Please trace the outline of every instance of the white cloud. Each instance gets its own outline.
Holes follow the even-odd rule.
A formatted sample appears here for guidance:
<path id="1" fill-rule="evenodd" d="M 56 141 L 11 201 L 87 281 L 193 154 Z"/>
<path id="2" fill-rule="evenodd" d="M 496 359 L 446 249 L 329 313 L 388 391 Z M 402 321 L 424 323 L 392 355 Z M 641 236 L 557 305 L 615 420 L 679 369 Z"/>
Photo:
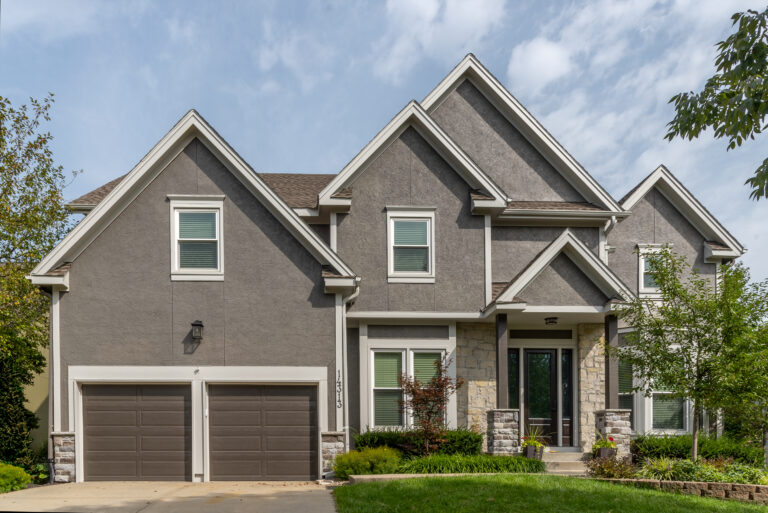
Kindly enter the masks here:
<path id="1" fill-rule="evenodd" d="M 563 45 L 541 37 L 538 37 L 520 44 L 514 48 L 509 63 L 507 73 L 509 81 L 515 89 L 531 93 L 535 95 L 553 81 L 571 72 L 573 66 L 570 49 Z"/>
<path id="2" fill-rule="evenodd" d="M 176 17 L 174 17 L 166 21 L 166 24 L 171 41 L 175 43 L 185 44 L 189 45 L 194 43 L 198 37 L 196 25 L 192 20 L 181 20 Z"/>
<path id="3" fill-rule="evenodd" d="M 386 6 L 387 28 L 385 34 L 374 44 L 373 67 L 374 74 L 385 81 L 396 84 L 401 82 L 422 59 L 431 59 L 446 63 L 455 63 L 466 53 L 479 51 L 488 35 L 502 24 L 505 12 L 505 0 L 388 0 Z"/>

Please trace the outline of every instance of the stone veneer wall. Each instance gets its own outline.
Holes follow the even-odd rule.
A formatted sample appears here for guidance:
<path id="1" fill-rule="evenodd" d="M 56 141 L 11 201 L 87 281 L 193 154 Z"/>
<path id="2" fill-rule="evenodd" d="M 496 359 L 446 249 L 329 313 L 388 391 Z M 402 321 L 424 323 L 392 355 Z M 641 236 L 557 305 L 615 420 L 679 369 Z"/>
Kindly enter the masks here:
<path id="1" fill-rule="evenodd" d="M 344 432 L 323 432 L 321 435 L 322 445 L 321 449 L 323 470 L 324 474 L 333 470 L 333 461 L 335 457 L 345 452 L 344 439 Z"/>
<path id="2" fill-rule="evenodd" d="M 457 377 L 464 379 L 464 385 L 457 392 L 458 426 L 473 429 L 481 433 L 487 433 L 487 411 L 496 408 L 495 329 L 494 324 L 466 323 L 457 325 L 457 338 L 456 359 Z M 488 447 L 484 440 L 484 449 Z"/>
<path id="3" fill-rule="evenodd" d="M 604 324 L 580 324 L 577 328 L 579 383 L 579 442 L 583 451 L 590 452 L 595 439 L 596 433 L 596 412 L 605 409 L 605 373 Z"/>
<path id="4" fill-rule="evenodd" d="M 516 453 L 519 449 L 520 441 L 520 432 L 519 428 L 520 416 L 518 409 L 492 409 L 487 412 L 487 450 L 490 454 L 499 455 L 507 455 Z"/>
<path id="5" fill-rule="evenodd" d="M 612 437 L 616 444 L 618 458 L 628 457 L 630 454 L 630 447 L 631 429 L 630 416 L 631 410 L 627 409 L 609 409 L 596 411 L 596 431 L 605 438 Z"/>
<path id="6" fill-rule="evenodd" d="M 53 433 L 51 436 L 53 445 L 54 465 L 54 482 L 59 483 L 64 483 L 75 482 L 76 478 L 75 469 L 75 433 Z"/>

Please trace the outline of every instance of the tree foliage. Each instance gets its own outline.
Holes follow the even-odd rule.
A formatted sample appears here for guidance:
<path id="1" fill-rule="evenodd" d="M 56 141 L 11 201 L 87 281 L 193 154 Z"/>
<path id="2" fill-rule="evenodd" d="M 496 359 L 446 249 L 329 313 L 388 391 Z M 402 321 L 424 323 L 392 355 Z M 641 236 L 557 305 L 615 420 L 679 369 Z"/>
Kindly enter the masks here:
<path id="1" fill-rule="evenodd" d="M 689 140 L 697 137 L 708 128 L 712 128 L 715 138 L 727 138 L 729 150 L 741 145 L 767 129 L 766 116 L 768 112 L 768 8 L 761 12 L 751 10 L 734 14 L 731 19 L 736 30 L 727 39 L 717 44 L 716 73 L 708 79 L 704 87 L 699 93 L 687 92 L 675 95 L 670 101 L 674 106 L 676 115 L 668 125 L 668 131 L 665 137 L 670 140 L 678 136 Z M 750 197 L 756 199 L 768 197 L 768 158 L 766 158 L 746 182 L 752 189 Z"/>
<path id="2" fill-rule="evenodd" d="M 717 284 L 688 265 L 685 259 L 665 248 L 656 254 L 648 255 L 649 269 L 658 287 L 658 296 L 633 298 L 622 312 L 625 322 L 636 329 L 626 335 L 627 344 L 614 350 L 619 358 L 633 366 L 633 371 L 643 384 L 639 389 L 650 395 L 651 388 L 668 391 L 675 397 L 690 400 L 693 404 L 692 422 L 694 433 L 692 456 L 695 460 L 698 455 L 698 414 L 704 410 L 715 411 L 736 402 L 753 411 L 759 411 L 761 398 L 768 395 L 768 320 L 768 282 L 750 283 L 748 270 L 741 264 L 723 265 Z"/>
<path id="3" fill-rule="evenodd" d="M 40 101 L 31 98 L 30 104 L 15 109 L 7 98 L 0 97 L 0 405 L 0 461 L 22 461 L 30 457 L 30 430 L 37 426 L 37 419 L 24 405 L 23 387 L 32 383 L 36 374 L 42 371 L 45 361 L 40 349 L 48 345 L 47 298 L 24 277 L 69 229 L 68 215 L 63 206 L 62 195 L 65 179 L 62 167 L 55 165 L 50 147 L 51 134 L 41 131 L 41 124 L 49 119 L 53 98 L 49 96 Z"/>

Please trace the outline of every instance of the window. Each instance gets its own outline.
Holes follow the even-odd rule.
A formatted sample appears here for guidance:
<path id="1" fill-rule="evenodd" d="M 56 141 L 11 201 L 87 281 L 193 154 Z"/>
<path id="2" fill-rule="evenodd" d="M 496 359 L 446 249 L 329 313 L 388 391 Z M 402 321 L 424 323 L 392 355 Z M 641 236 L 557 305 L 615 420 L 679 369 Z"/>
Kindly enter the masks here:
<path id="1" fill-rule="evenodd" d="M 401 402 L 403 398 L 403 392 L 398 379 L 403 373 L 404 368 L 410 368 L 408 375 L 424 383 L 428 382 L 437 374 L 436 363 L 442 361 L 443 355 L 442 351 L 412 350 L 373 350 L 373 385 L 372 390 L 373 412 L 373 425 L 377 427 L 384 427 L 405 426 L 407 421 L 412 422 L 402 411 Z M 407 356 L 409 365 L 404 365 L 404 360 Z"/>
<path id="2" fill-rule="evenodd" d="M 171 200 L 171 224 L 172 228 L 171 253 L 172 258 L 171 269 L 172 280 L 210 280 L 223 279 L 223 262 L 221 221 L 222 211 L 222 201 L 180 200 L 178 196 L 174 196 Z"/>
<path id="3" fill-rule="evenodd" d="M 653 417 L 652 425 L 653 429 L 662 430 L 684 430 L 684 412 L 685 402 L 683 399 L 674 397 L 667 393 L 661 393 L 653 393 L 653 405 L 652 409 Z"/>
<path id="4" fill-rule="evenodd" d="M 620 409 L 627 409 L 631 410 L 630 415 L 630 425 L 634 430 L 635 422 L 635 404 L 633 388 L 633 368 L 631 364 L 620 360 L 618 366 L 618 405 Z"/>
<path id="5" fill-rule="evenodd" d="M 659 291 L 658 287 L 650 268 L 650 261 L 647 257 L 656 253 L 663 247 L 658 244 L 640 244 L 638 253 L 639 257 L 638 268 L 638 291 L 642 294 L 657 294 Z"/>
<path id="6" fill-rule="evenodd" d="M 434 283 L 434 209 L 409 211 L 403 210 L 396 207 L 387 207 L 389 248 L 388 253 L 389 267 L 388 274 L 390 283 Z"/>

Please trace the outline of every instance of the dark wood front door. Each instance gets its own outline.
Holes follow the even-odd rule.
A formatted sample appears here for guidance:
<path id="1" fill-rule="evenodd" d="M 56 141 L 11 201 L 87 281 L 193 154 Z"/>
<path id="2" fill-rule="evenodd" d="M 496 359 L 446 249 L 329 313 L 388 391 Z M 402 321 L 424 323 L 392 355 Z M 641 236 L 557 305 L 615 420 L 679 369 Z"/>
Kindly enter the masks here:
<path id="1" fill-rule="evenodd" d="M 526 433 L 530 433 L 533 428 L 540 431 L 548 445 L 557 445 L 557 351 L 553 349 L 524 349 L 524 374 L 525 386 L 524 419 Z"/>

